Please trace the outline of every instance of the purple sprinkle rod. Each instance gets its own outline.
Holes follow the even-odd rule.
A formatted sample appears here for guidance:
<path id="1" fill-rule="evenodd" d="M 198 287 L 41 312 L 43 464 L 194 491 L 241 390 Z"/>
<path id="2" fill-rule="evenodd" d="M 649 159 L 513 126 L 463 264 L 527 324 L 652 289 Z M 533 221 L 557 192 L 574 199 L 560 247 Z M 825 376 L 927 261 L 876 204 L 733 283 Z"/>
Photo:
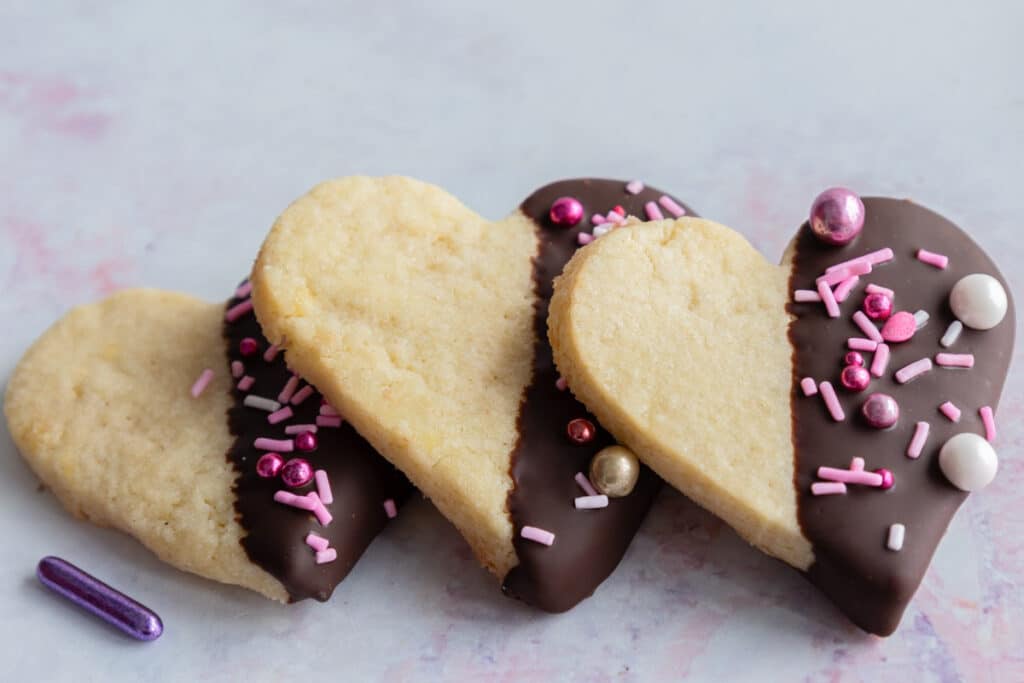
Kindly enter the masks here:
<path id="1" fill-rule="evenodd" d="M 144 641 L 156 640 L 162 634 L 163 624 L 158 615 L 148 608 L 85 572 L 74 565 L 58 557 L 49 556 L 42 559 L 37 566 L 37 576 L 43 585 L 134 638 Z"/>

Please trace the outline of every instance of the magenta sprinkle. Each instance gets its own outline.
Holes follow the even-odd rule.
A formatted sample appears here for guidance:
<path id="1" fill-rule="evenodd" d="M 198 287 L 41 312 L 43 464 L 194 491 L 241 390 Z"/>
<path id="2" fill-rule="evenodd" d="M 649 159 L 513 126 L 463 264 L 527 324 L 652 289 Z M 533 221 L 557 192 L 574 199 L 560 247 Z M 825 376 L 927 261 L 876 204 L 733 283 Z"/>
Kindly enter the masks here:
<path id="1" fill-rule="evenodd" d="M 879 343 L 870 339 L 856 337 L 852 337 L 847 340 L 848 349 L 849 347 L 851 350 L 872 352 L 876 350 Z"/>
<path id="2" fill-rule="evenodd" d="M 568 228 L 575 226 L 582 220 L 584 213 L 584 209 L 581 203 L 575 197 L 561 197 L 554 201 L 549 212 L 550 221 L 557 226 Z"/>
<path id="3" fill-rule="evenodd" d="M 294 445 L 292 440 L 288 439 L 274 439 L 263 437 L 259 437 L 254 442 L 254 449 L 270 451 L 291 452 L 294 450 Z"/>
<path id="4" fill-rule="evenodd" d="M 913 337 L 917 330 L 917 320 L 914 315 L 906 311 L 900 311 L 889 318 L 885 323 L 882 329 L 881 334 L 882 340 L 892 343 L 899 343 L 907 341 Z"/>
<path id="5" fill-rule="evenodd" d="M 315 551 L 321 551 L 326 550 L 329 546 L 329 541 L 326 539 L 310 531 L 305 538 L 305 543 Z"/>
<path id="6" fill-rule="evenodd" d="M 870 370 L 871 374 L 877 377 L 881 377 L 885 374 L 890 356 L 890 348 L 883 343 L 878 345 L 873 358 Z"/>
<path id="7" fill-rule="evenodd" d="M 239 344 L 239 351 L 242 355 L 247 357 L 256 354 L 259 349 L 259 343 L 254 339 L 250 337 L 246 337 L 241 340 Z"/>
<path id="8" fill-rule="evenodd" d="M 846 485 L 840 482 L 814 482 L 811 486 L 811 493 L 816 496 L 827 495 L 845 494 L 847 492 Z"/>
<path id="9" fill-rule="evenodd" d="M 228 309 L 225 315 L 226 322 L 232 323 L 253 310 L 253 303 L 251 299 L 248 299 Z"/>
<path id="10" fill-rule="evenodd" d="M 662 220 L 664 217 L 662 213 L 655 202 L 651 201 L 646 203 L 644 207 L 647 218 L 652 221 L 658 220 Z"/>
<path id="11" fill-rule="evenodd" d="M 974 354 L 968 354 L 938 353 L 935 357 L 935 361 L 937 365 L 945 367 L 966 368 L 972 368 L 974 364 Z"/>
<path id="12" fill-rule="evenodd" d="M 883 336 L 875 326 L 861 310 L 859 310 L 853 313 L 852 320 L 865 335 L 869 339 L 876 342 L 883 342 Z"/>
<path id="13" fill-rule="evenodd" d="M 864 366 L 864 359 L 860 352 L 854 351 L 850 351 L 844 355 L 844 364 L 849 365 Z"/>
<path id="14" fill-rule="evenodd" d="M 242 299 L 246 298 L 251 294 L 252 288 L 252 283 L 248 280 L 241 284 L 236 290 L 235 294 L 235 298 Z"/>
<path id="15" fill-rule="evenodd" d="M 944 269 L 948 266 L 949 259 L 947 256 L 929 251 L 924 249 L 919 249 L 916 256 L 918 260 L 924 263 L 940 269 Z"/>
<path id="16" fill-rule="evenodd" d="M 626 191 L 633 195 L 637 195 L 643 190 L 645 186 L 643 182 L 639 180 L 632 180 L 627 183 L 625 187 Z"/>
<path id="17" fill-rule="evenodd" d="M 587 476 L 582 472 L 578 472 L 575 476 L 574 480 L 585 493 L 589 496 L 594 496 L 599 495 Z"/>
<path id="18" fill-rule="evenodd" d="M 880 488 L 883 490 L 887 490 L 893 487 L 895 482 L 893 473 L 889 470 L 885 468 L 881 468 L 874 470 L 874 473 L 880 476 L 881 480 Z"/>
<path id="19" fill-rule="evenodd" d="M 835 299 L 834 294 L 828 283 L 823 280 L 819 280 L 817 284 L 817 290 L 820 297 L 825 306 L 829 317 L 835 318 L 839 317 L 840 313 L 839 306 Z"/>
<path id="20" fill-rule="evenodd" d="M 860 277 L 855 275 L 841 281 L 834 291 L 834 295 L 837 301 L 841 303 L 846 301 L 853 289 L 858 284 Z"/>
<path id="21" fill-rule="evenodd" d="M 318 445 L 318 441 L 316 435 L 311 432 L 305 432 L 296 436 L 294 440 L 296 449 L 305 452 L 311 452 L 317 449 Z"/>
<path id="22" fill-rule="evenodd" d="M 214 377 L 214 371 L 208 368 L 203 370 L 191 388 L 190 393 L 193 398 L 198 398 L 208 387 Z"/>
<path id="23" fill-rule="evenodd" d="M 328 549 L 316 552 L 315 557 L 315 561 L 318 565 L 330 563 L 335 561 L 337 557 L 337 551 L 333 548 L 328 548 Z"/>
<path id="24" fill-rule="evenodd" d="M 810 377 L 806 377 L 801 380 L 800 385 L 805 396 L 812 396 L 818 393 L 817 385 L 814 379 Z"/>
<path id="25" fill-rule="evenodd" d="M 952 422 L 959 422 L 961 415 L 961 410 L 950 401 L 947 401 L 939 406 L 939 411 Z"/>
<path id="26" fill-rule="evenodd" d="M 840 381 L 843 387 L 852 392 L 860 392 L 866 389 L 869 385 L 871 380 L 871 376 L 867 369 L 860 365 L 848 365 L 842 371 L 840 377 Z"/>
<path id="27" fill-rule="evenodd" d="M 245 371 L 244 365 L 241 361 L 235 360 L 231 362 L 231 371 L 232 377 L 236 379 L 240 379 L 244 375 Z"/>
<path id="28" fill-rule="evenodd" d="M 393 519 L 397 517 L 397 508 L 396 504 L 394 500 L 390 498 L 384 501 L 383 505 L 386 515 L 389 519 Z"/>
<path id="29" fill-rule="evenodd" d="M 894 300 L 894 291 L 890 289 L 877 285 L 873 283 L 869 283 L 864 290 L 868 294 L 882 294 Z"/>
<path id="30" fill-rule="evenodd" d="M 275 360 L 280 351 L 280 347 L 276 344 L 272 344 L 263 355 L 264 360 L 269 363 Z"/>
<path id="31" fill-rule="evenodd" d="M 895 378 L 898 383 L 904 384 L 932 369 L 932 362 L 930 358 L 923 358 L 909 364 L 895 372 Z"/>
<path id="32" fill-rule="evenodd" d="M 252 376 L 245 376 L 238 382 L 237 387 L 238 391 L 246 392 L 250 390 L 254 384 L 255 380 Z"/>
<path id="33" fill-rule="evenodd" d="M 845 420 L 845 415 L 831 383 L 827 381 L 824 381 L 819 384 L 819 390 L 826 406 L 830 414 L 835 421 L 839 422 Z"/>
<path id="34" fill-rule="evenodd" d="M 296 375 L 293 375 L 286 383 L 278 397 L 278 401 L 283 404 L 288 403 L 294 394 L 300 382 L 300 378 Z"/>
<path id="35" fill-rule="evenodd" d="M 893 309 L 893 301 L 891 297 L 881 293 L 869 293 L 865 298 L 863 304 L 863 309 L 868 318 L 874 321 L 885 321 L 892 315 Z"/>
<path id="36" fill-rule="evenodd" d="M 930 426 L 927 422 L 919 421 L 916 425 L 914 434 L 908 446 L 906 456 L 912 459 L 916 459 L 921 455 L 925 443 L 929 434 Z"/>
<path id="37" fill-rule="evenodd" d="M 578 445 L 586 444 L 593 440 L 596 434 L 596 429 L 592 422 L 583 418 L 577 418 L 570 421 L 567 425 L 566 431 L 569 438 L 572 442 Z"/>
<path id="38" fill-rule="evenodd" d="M 284 465 L 284 459 L 279 453 L 269 452 L 261 456 L 256 465 L 256 471 L 259 476 L 265 478 L 272 478 L 277 476 Z"/>
<path id="39" fill-rule="evenodd" d="M 299 390 L 291 399 L 291 404 L 297 406 L 301 404 L 311 396 L 314 394 L 315 390 L 311 385 L 307 385 Z"/>
<path id="40" fill-rule="evenodd" d="M 992 442 L 995 440 L 997 434 L 993 411 L 990 406 L 984 406 L 979 409 L 979 414 L 982 420 L 985 430 L 985 437 L 987 441 Z"/>
<path id="41" fill-rule="evenodd" d="M 679 218 L 687 214 L 684 208 L 667 195 L 664 195 L 659 198 L 658 203 L 675 218 Z"/>
<path id="42" fill-rule="evenodd" d="M 799 289 L 794 291 L 794 302 L 799 303 L 821 302 L 822 298 L 818 292 L 813 290 Z"/>
<path id="43" fill-rule="evenodd" d="M 330 416 L 320 415 L 316 417 L 316 425 L 320 427 L 329 428 L 339 428 L 342 423 L 342 418 L 339 416 Z"/>
<path id="44" fill-rule="evenodd" d="M 534 541 L 543 545 L 550 546 L 554 543 L 555 537 L 553 533 L 536 527 L 528 526 L 524 526 L 521 530 L 521 536 L 525 539 Z"/>

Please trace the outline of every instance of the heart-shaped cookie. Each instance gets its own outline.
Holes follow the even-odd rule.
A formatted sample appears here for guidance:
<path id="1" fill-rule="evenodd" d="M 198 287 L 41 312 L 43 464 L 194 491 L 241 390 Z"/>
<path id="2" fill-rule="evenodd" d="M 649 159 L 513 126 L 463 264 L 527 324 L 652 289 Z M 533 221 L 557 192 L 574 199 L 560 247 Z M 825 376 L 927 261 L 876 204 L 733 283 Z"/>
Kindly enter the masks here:
<path id="1" fill-rule="evenodd" d="M 295 383 L 294 394 L 274 406 L 292 376 L 281 354 L 275 354 L 263 338 L 242 289 L 226 308 L 181 294 L 151 290 L 131 290 L 71 311 L 36 342 L 20 362 L 8 386 L 4 407 L 12 437 L 28 463 L 71 513 L 100 525 L 117 528 L 134 536 L 165 561 L 177 567 L 218 581 L 244 586 L 275 600 L 326 599 L 390 517 L 383 505 L 389 498 L 399 502 L 411 491 L 407 482 L 348 426 L 332 415 L 319 429 L 320 395 Z M 267 476 L 255 441 L 257 437 L 310 442 L 315 451 L 300 454 L 319 474 L 316 482 L 300 483 L 304 477 Z M 274 500 L 278 490 L 306 497 L 315 486 L 324 510 L 310 511 Z M 287 427 L 306 423 L 303 432 L 318 432 L 304 437 Z M 323 481 L 332 489 L 334 501 L 321 496 Z M 271 418 L 267 409 L 284 410 Z M 291 473 L 305 469 L 293 463 Z"/>
<path id="2" fill-rule="evenodd" d="M 648 508 L 660 482 L 644 468 L 632 493 L 619 499 L 587 501 L 602 509 L 574 509 L 574 497 L 585 497 L 577 481 L 595 453 L 612 442 L 559 382 L 544 331 L 552 280 L 577 247 L 631 216 L 679 215 L 687 209 L 669 196 L 636 183 L 601 180 L 562 181 L 536 191 L 510 216 L 496 224 L 482 218 L 437 187 L 406 178 L 355 178 L 325 182 L 291 205 L 277 221 L 264 244 L 253 272 L 255 311 L 269 338 L 286 347 L 293 367 L 316 384 L 377 450 L 403 470 L 467 539 L 481 562 L 503 580 L 506 592 L 550 611 L 564 611 L 589 595 L 616 566 Z"/>
<path id="3" fill-rule="evenodd" d="M 830 245 L 828 225 L 803 225 L 779 267 L 769 264 L 736 232 L 710 221 L 684 218 L 618 231 L 577 253 L 556 285 L 549 321 L 556 362 L 575 395 L 624 443 L 666 480 L 729 523 L 749 542 L 805 572 L 859 627 L 884 636 L 894 630 L 950 520 L 969 490 L 988 482 L 995 470 L 995 454 L 980 435 L 995 438 L 993 417 L 1012 352 L 1015 325 L 1006 285 L 993 262 L 955 224 L 909 201 L 871 197 L 863 201 L 863 227 L 857 239 L 842 246 Z"/>

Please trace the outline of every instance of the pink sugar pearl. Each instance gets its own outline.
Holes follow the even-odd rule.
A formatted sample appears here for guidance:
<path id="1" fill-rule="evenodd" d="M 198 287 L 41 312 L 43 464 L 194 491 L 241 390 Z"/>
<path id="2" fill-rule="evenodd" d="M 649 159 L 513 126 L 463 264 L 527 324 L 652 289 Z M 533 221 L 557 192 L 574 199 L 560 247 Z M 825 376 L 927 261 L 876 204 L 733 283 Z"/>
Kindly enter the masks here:
<path id="1" fill-rule="evenodd" d="M 582 418 L 578 418 L 570 421 L 567 426 L 567 433 L 570 439 L 575 443 L 581 445 L 588 443 L 593 440 L 596 432 L 595 426 L 589 420 Z"/>
<path id="2" fill-rule="evenodd" d="M 859 196 L 846 188 L 836 187 L 823 191 L 814 201 L 810 211 L 809 224 L 814 234 L 822 241 L 831 245 L 844 245 L 852 241 L 862 230 L 865 218 L 865 207 Z"/>
<path id="3" fill-rule="evenodd" d="M 316 450 L 318 443 L 316 435 L 311 432 L 304 432 L 298 435 L 297 435 L 294 442 L 297 449 L 304 452 L 310 452 Z"/>
<path id="4" fill-rule="evenodd" d="M 881 393 L 873 393 L 867 398 L 862 406 L 862 414 L 868 425 L 876 429 L 886 429 L 895 425 L 899 417 L 899 405 L 892 396 Z"/>
<path id="5" fill-rule="evenodd" d="M 863 303 L 863 309 L 868 318 L 872 320 L 883 321 L 887 320 L 892 315 L 893 309 L 893 301 L 887 294 L 881 293 L 871 293 L 866 296 Z"/>
<path id="6" fill-rule="evenodd" d="M 254 339 L 250 337 L 246 337 L 239 342 L 239 352 L 244 356 L 251 356 L 258 352 L 259 348 L 258 342 Z"/>
<path id="7" fill-rule="evenodd" d="M 883 490 L 887 490 L 892 488 L 894 484 L 894 474 L 888 469 L 884 468 L 880 468 L 873 471 L 882 477 L 882 483 L 880 487 Z"/>
<path id="8" fill-rule="evenodd" d="M 584 209 L 581 203 L 575 197 L 562 197 L 555 200 L 552 205 L 549 214 L 551 221 L 556 225 L 561 227 L 570 228 L 576 225 L 582 220 L 584 213 Z"/>
<path id="9" fill-rule="evenodd" d="M 313 469 L 311 465 L 307 460 L 300 458 L 294 458 L 286 462 L 281 470 L 281 477 L 286 486 L 293 488 L 304 486 L 310 482 L 314 475 Z"/>
<path id="10" fill-rule="evenodd" d="M 869 386 L 871 379 L 869 371 L 862 365 L 849 365 L 843 369 L 840 378 L 841 383 L 843 387 L 852 392 L 860 392 L 864 390 Z"/>
<path id="11" fill-rule="evenodd" d="M 846 353 L 844 357 L 844 365 L 863 366 L 864 362 L 863 356 L 859 352 L 855 351 L 851 351 Z"/>
<path id="12" fill-rule="evenodd" d="M 280 472 L 285 463 L 284 459 L 279 453 L 269 452 L 261 456 L 256 465 L 256 471 L 259 476 L 265 478 L 272 478 L 277 476 Z"/>

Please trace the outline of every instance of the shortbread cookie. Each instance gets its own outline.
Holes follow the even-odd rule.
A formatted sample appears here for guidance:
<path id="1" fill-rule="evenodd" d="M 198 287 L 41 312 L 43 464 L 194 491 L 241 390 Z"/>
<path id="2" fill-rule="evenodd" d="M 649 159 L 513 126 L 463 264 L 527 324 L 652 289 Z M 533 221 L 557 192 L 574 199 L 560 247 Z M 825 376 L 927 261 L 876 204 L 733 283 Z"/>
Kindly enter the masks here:
<path id="1" fill-rule="evenodd" d="M 556 363 L 572 390 L 612 433 L 673 485 L 732 525 L 748 542 L 802 570 L 861 628 L 884 636 L 895 630 L 952 516 L 970 490 L 983 486 L 996 472 L 994 415 L 1012 352 L 1015 323 L 1006 283 L 993 262 L 955 224 L 907 200 L 858 197 L 836 190 L 811 225 L 802 226 L 779 268 L 768 263 L 737 233 L 710 221 L 686 218 L 618 231 L 577 253 L 556 284 L 549 322 Z"/>
<path id="2" fill-rule="evenodd" d="M 643 185 L 601 180 L 567 180 L 538 190 L 505 220 L 495 223 L 483 219 L 438 188 L 410 179 L 353 177 L 323 183 L 289 207 L 277 221 L 260 252 L 253 274 L 255 310 L 269 338 L 287 348 L 292 366 L 317 385 L 378 451 L 402 469 L 466 537 L 482 564 L 503 579 L 504 591 L 548 611 L 565 611 L 590 594 L 617 565 L 653 499 L 660 482 L 645 468 L 632 492 L 600 509 L 574 509 L 574 497 L 585 497 L 575 475 L 585 471 L 593 455 L 612 440 L 559 383 L 544 330 L 551 281 L 578 246 L 635 216 L 686 211 L 678 201 Z"/>
<path id="3" fill-rule="evenodd" d="M 5 411 L 14 441 L 29 464 L 69 511 L 81 518 L 130 533 L 169 564 L 209 578 L 249 588 L 275 600 L 326 599 L 389 518 L 383 504 L 390 498 L 400 501 L 410 490 L 404 479 L 347 426 L 317 430 L 317 452 L 302 454 L 314 468 L 324 470 L 335 501 L 323 506 L 335 519 L 325 528 L 309 512 L 273 501 L 276 489 L 292 490 L 278 480 L 256 475 L 258 455 L 252 444 L 255 436 L 285 437 L 284 427 L 299 420 L 315 424 L 321 396 L 307 390 L 305 403 L 292 407 L 293 419 L 268 426 L 266 410 L 244 406 L 244 394 L 235 383 L 276 396 L 291 374 L 285 367 L 283 354 L 272 357 L 249 308 L 240 298 L 231 302 L 228 323 L 223 305 L 209 304 L 179 293 L 135 289 L 71 311 L 33 345 L 16 369 L 6 392 Z M 328 545 L 318 564 L 316 551 L 305 543 L 310 531 Z M 304 495 L 310 484 L 293 492 Z M 246 357 L 238 348 L 243 337 Z"/>

